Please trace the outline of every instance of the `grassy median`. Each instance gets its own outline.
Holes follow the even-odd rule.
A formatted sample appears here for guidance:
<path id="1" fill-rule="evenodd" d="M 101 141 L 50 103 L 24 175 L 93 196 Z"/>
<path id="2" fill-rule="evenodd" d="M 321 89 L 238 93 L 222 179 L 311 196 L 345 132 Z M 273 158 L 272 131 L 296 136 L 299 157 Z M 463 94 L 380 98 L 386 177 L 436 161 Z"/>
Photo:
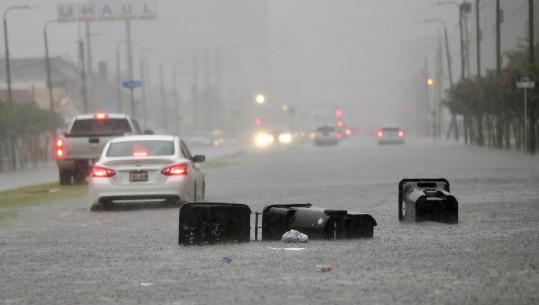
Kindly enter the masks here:
<path id="1" fill-rule="evenodd" d="M 87 184 L 73 185 L 60 185 L 57 183 L 50 183 L 48 184 L 44 184 L 25 187 L 0 192 L 0 220 L 12 217 L 16 215 L 16 212 L 9 210 L 4 210 L 5 208 L 9 208 L 46 203 L 52 201 L 83 196 L 87 194 Z"/>
<path id="2" fill-rule="evenodd" d="M 0 192 L 0 220 L 13 217 L 17 215 L 16 211 L 11 210 L 7 210 L 7 208 L 11 208 L 30 205 L 42 204 L 53 201 L 84 196 L 86 196 L 88 192 L 88 188 L 87 184 L 69 185 L 60 185 L 57 183 L 50 183 L 48 184 L 44 184 L 25 187 Z M 206 170 L 227 167 L 232 165 L 234 163 L 228 161 L 216 159 L 207 162 L 201 163 L 202 170 Z"/>

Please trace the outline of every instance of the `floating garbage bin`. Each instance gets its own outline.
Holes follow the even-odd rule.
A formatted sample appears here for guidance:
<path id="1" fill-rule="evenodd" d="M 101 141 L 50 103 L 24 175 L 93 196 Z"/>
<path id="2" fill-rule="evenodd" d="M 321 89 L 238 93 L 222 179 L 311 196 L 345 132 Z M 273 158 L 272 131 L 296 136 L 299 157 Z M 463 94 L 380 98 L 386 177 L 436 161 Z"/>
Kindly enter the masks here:
<path id="1" fill-rule="evenodd" d="M 411 222 L 433 221 L 447 223 L 458 223 L 458 203 L 455 197 L 450 194 L 449 183 L 446 179 L 402 179 L 399 184 L 398 217 L 400 221 Z"/>
<path id="2" fill-rule="evenodd" d="M 189 245 L 192 244 L 203 244 L 225 242 L 235 241 L 236 242 L 250 242 L 250 218 L 251 210 L 246 204 L 225 203 L 203 202 L 201 203 L 186 203 L 180 208 L 179 215 L 179 244 Z"/>
<path id="3" fill-rule="evenodd" d="M 312 204 L 287 204 L 283 205 L 270 205 L 265 207 L 262 214 L 262 240 L 281 240 L 284 233 L 292 229 L 308 235 L 309 240 L 318 239 L 323 239 L 327 240 L 336 239 L 367 238 L 373 238 L 373 229 L 377 224 L 375 220 L 371 215 L 365 214 L 350 214 L 345 210 L 317 208 L 310 205 Z"/>

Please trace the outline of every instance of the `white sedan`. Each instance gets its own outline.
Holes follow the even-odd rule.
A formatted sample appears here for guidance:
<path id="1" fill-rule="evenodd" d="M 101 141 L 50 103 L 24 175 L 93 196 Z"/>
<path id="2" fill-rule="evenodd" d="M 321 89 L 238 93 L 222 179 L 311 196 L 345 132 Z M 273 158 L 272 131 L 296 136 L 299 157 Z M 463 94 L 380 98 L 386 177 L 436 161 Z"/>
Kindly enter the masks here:
<path id="1" fill-rule="evenodd" d="M 89 179 L 89 195 L 93 211 L 117 203 L 128 203 L 166 201 L 175 203 L 203 201 L 205 192 L 205 179 L 198 163 L 205 161 L 205 155 L 198 155 L 192 156 L 186 144 L 179 137 L 166 135 L 136 135 L 116 138 L 108 142 L 103 151 L 100 158 L 93 167 Z"/>

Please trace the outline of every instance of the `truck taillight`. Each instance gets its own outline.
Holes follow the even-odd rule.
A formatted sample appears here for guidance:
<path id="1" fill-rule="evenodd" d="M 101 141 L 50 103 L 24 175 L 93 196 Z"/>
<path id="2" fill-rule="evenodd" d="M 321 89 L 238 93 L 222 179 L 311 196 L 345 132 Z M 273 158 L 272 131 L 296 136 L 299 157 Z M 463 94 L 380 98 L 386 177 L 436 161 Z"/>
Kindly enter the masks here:
<path id="1" fill-rule="evenodd" d="M 164 168 L 161 172 L 162 174 L 168 176 L 176 176 L 187 175 L 188 171 L 187 168 L 187 164 L 177 164 Z"/>
<path id="2" fill-rule="evenodd" d="M 91 175 L 93 177 L 111 177 L 115 175 L 116 173 L 114 170 L 103 167 L 96 166 L 94 167 L 93 167 Z"/>
<path id="3" fill-rule="evenodd" d="M 55 154 L 57 158 L 63 158 L 64 156 L 64 141 L 61 139 L 57 139 L 56 142 L 56 150 L 55 148 L 56 153 L 57 154 Z"/>

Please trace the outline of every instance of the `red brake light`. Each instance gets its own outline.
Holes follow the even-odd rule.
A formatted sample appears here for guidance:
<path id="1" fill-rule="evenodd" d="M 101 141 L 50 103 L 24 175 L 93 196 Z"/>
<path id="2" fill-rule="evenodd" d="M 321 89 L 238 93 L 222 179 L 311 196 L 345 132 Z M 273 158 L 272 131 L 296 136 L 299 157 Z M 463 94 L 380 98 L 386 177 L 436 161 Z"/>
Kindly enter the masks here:
<path id="1" fill-rule="evenodd" d="M 399 137 L 403 137 L 404 136 L 404 132 L 401 130 L 399 130 L 398 135 Z"/>
<path id="2" fill-rule="evenodd" d="M 340 139 L 341 139 L 342 135 L 338 132 L 335 133 L 337 138 Z"/>
<path id="3" fill-rule="evenodd" d="M 352 132 L 351 129 L 347 128 L 345 131 L 346 135 L 349 136 L 353 133 Z"/>
<path id="4" fill-rule="evenodd" d="M 111 177 L 115 175 L 116 173 L 114 170 L 103 167 L 100 167 L 97 166 L 93 167 L 91 175 L 93 177 Z"/>
<path id="5" fill-rule="evenodd" d="M 187 175 L 188 171 L 187 168 L 187 164 L 177 164 L 164 168 L 161 172 L 162 174 L 168 176 L 174 176 Z"/>
<path id="6" fill-rule="evenodd" d="M 62 139 L 57 139 L 55 145 L 56 143 L 56 157 L 59 158 L 63 158 L 64 154 L 64 148 L 63 144 L 64 144 Z"/>
<path id="7" fill-rule="evenodd" d="M 378 131 L 377 132 L 377 136 L 379 137 L 383 137 L 383 132 L 384 131 L 380 130 Z"/>
<path id="8" fill-rule="evenodd" d="M 133 155 L 135 157 L 142 157 L 147 156 L 147 152 L 143 151 L 135 151 Z"/>
<path id="9" fill-rule="evenodd" d="M 95 118 L 99 120 L 105 119 L 109 116 L 107 114 L 103 113 L 96 113 L 94 116 Z"/>

